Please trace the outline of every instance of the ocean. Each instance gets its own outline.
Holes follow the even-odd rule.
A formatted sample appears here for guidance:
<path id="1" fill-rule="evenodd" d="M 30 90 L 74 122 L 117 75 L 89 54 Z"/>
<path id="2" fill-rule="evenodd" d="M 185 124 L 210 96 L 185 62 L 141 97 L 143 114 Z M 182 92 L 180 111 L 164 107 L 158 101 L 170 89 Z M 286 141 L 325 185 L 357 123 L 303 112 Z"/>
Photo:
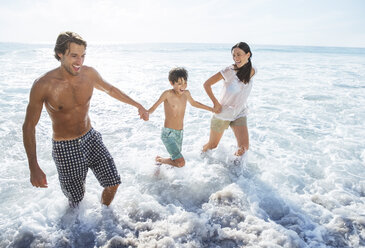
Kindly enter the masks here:
<path id="1" fill-rule="evenodd" d="M 0 247 L 240 247 L 365 247 L 365 48 L 318 47 L 251 45 L 253 65 L 258 69 L 249 101 L 248 127 L 250 138 L 250 149 L 243 158 L 241 166 L 233 163 L 236 144 L 231 128 L 226 131 L 218 147 L 203 157 L 200 153 L 202 146 L 208 141 L 211 113 L 187 105 L 184 124 L 183 154 L 187 163 L 184 168 L 173 168 L 163 165 L 158 176 L 154 176 L 156 155 L 169 156 L 160 138 L 164 115 L 162 105 L 151 115 L 148 123 L 140 120 L 136 109 L 114 99 L 102 92 L 95 90 L 91 101 L 90 116 L 93 127 L 101 133 L 105 144 L 114 158 L 122 181 L 114 200 L 108 209 L 100 204 L 102 188 L 92 173 L 88 172 L 85 198 L 77 209 L 70 209 L 59 185 L 57 171 L 51 155 L 52 132 L 50 119 L 44 108 L 36 130 L 38 162 L 47 176 L 48 189 L 32 188 L 29 179 L 28 164 L 22 141 L 22 126 L 32 84 L 36 78 L 60 64 L 53 56 L 53 45 L 0 43 L 0 202 Z M 232 63 L 230 49 L 233 44 L 182 44 L 152 44 L 88 45 L 85 64 L 94 67 L 106 80 L 148 108 L 157 100 L 162 92 L 170 87 L 167 77 L 171 67 L 184 66 L 189 72 L 188 87 L 194 99 L 210 106 L 211 102 L 204 90 L 203 83 L 212 75 Z M 222 86 L 221 81 L 212 87 L 218 96 Z"/>

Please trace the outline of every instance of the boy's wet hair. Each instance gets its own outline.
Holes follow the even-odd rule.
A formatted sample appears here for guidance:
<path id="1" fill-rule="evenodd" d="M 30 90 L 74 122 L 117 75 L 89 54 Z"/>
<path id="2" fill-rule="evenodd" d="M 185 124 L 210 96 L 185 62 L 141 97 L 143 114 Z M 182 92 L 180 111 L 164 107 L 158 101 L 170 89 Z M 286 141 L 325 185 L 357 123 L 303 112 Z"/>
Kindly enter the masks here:
<path id="1" fill-rule="evenodd" d="M 179 77 L 180 78 L 183 78 L 186 82 L 188 78 L 188 73 L 186 69 L 182 67 L 177 67 L 170 70 L 168 78 L 170 82 L 174 83 L 178 82 Z"/>
<path id="2" fill-rule="evenodd" d="M 68 31 L 66 32 L 64 32 L 60 33 L 57 39 L 54 50 L 55 54 L 55 57 L 59 62 L 60 58 L 58 55 L 58 53 L 65 54 L 66 50 L 69 49 L 70 43 L 76 43 L 76 44 L 85 46 L 85 50 L 87 46 L 87 43 L 81 36 L 76 33 Z"/>

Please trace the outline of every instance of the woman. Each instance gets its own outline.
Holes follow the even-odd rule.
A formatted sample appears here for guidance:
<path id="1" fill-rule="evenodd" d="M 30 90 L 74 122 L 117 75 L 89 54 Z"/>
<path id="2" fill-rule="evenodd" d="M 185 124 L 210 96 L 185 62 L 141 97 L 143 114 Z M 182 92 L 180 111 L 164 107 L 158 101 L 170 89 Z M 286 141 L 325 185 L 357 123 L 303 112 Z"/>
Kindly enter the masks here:
<path id="1" fill-rule="evenodd" d="M 249 149 L 249 138 L 247 126 L 247 99 L 251 91 L 253 82 L 253 77 L 256 73 L 256 71 L 253 67 L 251 61 L 252 54 L 249 46 L 245 42 L 240 42 L 233 46 L 231 50 L 234 63 L 209 78 L 204 84 L 204 88 L 214 105 L 213 109 L 215 113 L 212 118 L 210 129 L 210 137 L 208 143 L 203 146 L 202 152 L 206 152 L 207 150 L 216 148 L 221 140 L 224 130 L 231 126 L 236 138 L 238 148 L 234 155 L 241 156 Z M 224 82 L 221 99 L 219 102 L 212 92 L 212 86 L 223 79 Z"/>

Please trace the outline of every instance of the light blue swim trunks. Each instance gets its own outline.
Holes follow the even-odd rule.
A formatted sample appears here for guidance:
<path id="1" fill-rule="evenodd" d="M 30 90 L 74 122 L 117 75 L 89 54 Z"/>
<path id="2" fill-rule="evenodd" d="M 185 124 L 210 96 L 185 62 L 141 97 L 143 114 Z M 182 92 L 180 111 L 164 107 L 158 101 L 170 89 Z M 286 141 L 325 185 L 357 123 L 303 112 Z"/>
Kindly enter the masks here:
<path id="1" fill-rule="evenodd" d="M 184 156 L 181 154 L 183 137 L 183 130 L 177 130 L 164 127 L 162 128 L 161 139 L 170 155 L 172 160 L 175 160 Z"/>

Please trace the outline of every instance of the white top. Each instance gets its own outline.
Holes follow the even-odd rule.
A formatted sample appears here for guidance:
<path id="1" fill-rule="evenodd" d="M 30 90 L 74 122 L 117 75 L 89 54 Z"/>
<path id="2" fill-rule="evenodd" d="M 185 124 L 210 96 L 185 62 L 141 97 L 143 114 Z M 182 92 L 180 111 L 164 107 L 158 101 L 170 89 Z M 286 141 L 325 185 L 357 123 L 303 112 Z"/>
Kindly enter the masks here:
<path id="1" fill-rule="evenodd" d="M 220 101 L 219 101 L 222 106 L 222 111 L 218 114 L 213 115 L 219 119 L 233 121 L 248 114 L 247 100 L 252 88 L 253 78 L 258 71 L 254 67 L 255 73 L 251 78 L 248 84 L 244 84 L 236 75 L 236 72 L 233 65 L 231 65 L 220 71 L 221 75 L 223 76 L 224 82 L 223 88 Z"/>

